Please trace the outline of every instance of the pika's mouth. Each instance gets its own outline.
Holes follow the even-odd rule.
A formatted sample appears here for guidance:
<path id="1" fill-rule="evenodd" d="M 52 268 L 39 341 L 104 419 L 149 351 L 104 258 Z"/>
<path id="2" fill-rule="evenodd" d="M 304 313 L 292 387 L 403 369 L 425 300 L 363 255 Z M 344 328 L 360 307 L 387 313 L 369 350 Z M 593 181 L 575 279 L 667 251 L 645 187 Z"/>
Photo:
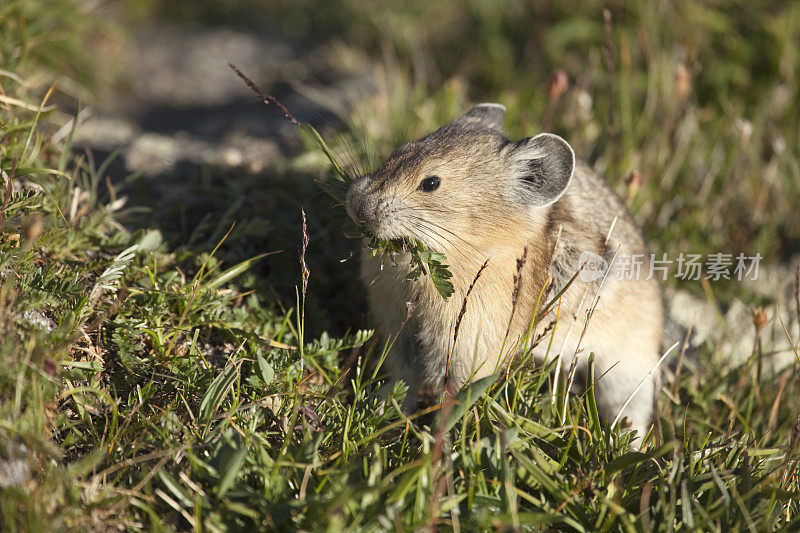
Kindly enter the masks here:
<path id="1" fill-rule="evenodd" d="M 389 241 L 398 240 L 404 238 L 391 234 L 387 234 L 382 224 L 371 221 L 369 222 L 364 222 L 358 225 L 361 232 L 364 236 L 374 242 L 381 241 Z"/>
<path id="2" fill-rule="evenodd" d="M 399 210 L 395 207 L 389 206 L 373 191 L 368 190 L 369 186 L 369 179 L 362 178 L 350 185 L 345 200 L 345 207 L 349 216 L 366 237 L 386 241 L 411 237 L 408 233 L 411 229 L 402 220 L 398 220 L 396 214 Z"/>
<path id="3" fill-rule="evenodd" d="M 364 236 L 371 239 L 387 239 L 383 231 L 384 225 L 380 219 L 370 212 L 370 207 L 365 205 L 363 198 L 355 197 L 348 195 L 345 204 L 346 210 L 349 216 L 359 229 Z"/>
<path id="4" fill-rule="evenodd" d="M 399 254 L 406 253 L 418 247 L 418 244 L 412 238 L 404 237 L 388 239 L 384 239 L 376 237 L 372 237 L 370 243 L 370 248 L 374 251 L 385 253 Z"/>

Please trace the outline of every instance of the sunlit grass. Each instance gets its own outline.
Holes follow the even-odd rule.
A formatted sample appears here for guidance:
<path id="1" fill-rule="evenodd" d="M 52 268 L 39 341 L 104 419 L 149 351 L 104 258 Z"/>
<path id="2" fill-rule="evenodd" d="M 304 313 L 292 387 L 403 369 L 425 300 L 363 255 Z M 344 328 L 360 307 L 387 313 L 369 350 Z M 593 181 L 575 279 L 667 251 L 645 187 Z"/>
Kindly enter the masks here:
<path id="1" fill-rule="evenodd" d="M 590 371 L 584 396 L 566 395 L 548 367 L 522 363 L 462 390 L 454 403 L 407 415 L 398 409 L 406 388 L 399 383 L 382 404 L 379 393 L 387 342 L 356 324 L 337 338 L 319 332 L 323 314 L 354 307 L 356 276 L 333 297 L 339 306 L 317 306 L 333 275 L 315 267 L 315 258 L 333 253 L 321 230 L 289 236 L 298 246 L 311 234 L 301 258 L 311 269 L 306 292 L 299 259 L 293 250 L 254 249 L 252 236 L 268 231 L 234 210 L 198 225 L 184 243 L 168 242 L 159 228 L 126 229 L 126 197 L 105 179 L 106 168 L 71 152 L 69 133 L 54 141 L 51 78 L 82 79 L 74 64 L 60 70 L 65 58 L 79 58 L 80 32 L 45 24 L 79 12 L 71 2 L 61 1 L 43 18 L 44 3 L 13 3 L 0 9 L 0 21 L 16 29 L 2 34 L 3 65 L 0 157 L 0 530 L 109 529 L 291 529 L 414 530 L 429 526 L 457 530 L 522 528 L 568 530 L 796 530 L 800 525 L 800 423 L 797 406 L 800 363 L 774 371 L 767 346 L 757 342 L 748 361 L 732 362 L 725 348 L 710 342 L 665 373 L 655 429 L 643 448 L 596 415 Z M 497 11 L 479 2 L 414 3 L 420 14 L 400 5 L 347 1 L 314 11 L 307 30 L 342 37 L 344 23 L 355 29 L 344 38 L 364 51 L 381 42 L 384 52 L 373 56 L 376 90 L 351 108 L 336 109 L 345 124 L 338 139 L 323 130 L 324 141 L 362 165 L 384 158 L 397 143 L 426 133 L 480 100 L 498 100 L 508 107 L 507 131 L 518 138 L 547 128 L 566 136 L 581 155 L 596 164 L 627 199 L 657 251 L 759 251 L 773 261 L 795 253 L 800 184 L 798 114 L 797 4 L 782 4 L 769 11 L 738 2 L 738 11 L 691 2 L 677 6 L 641 2 L 613 12 L 605 26 L 600 7 L 541 5 L 532 12 L 516 1 Z M 296 271 L 297 305 L 287 307 L 263 285 L 275 281 L 258 266 L 279 256 Z M 274 171 L 297 179 L 325 178 L 329 165 L 304 165 L 302 156 Z M 552 91 L 548 75 L 557 67 L 566 70 L 570 86 Z M 218 190 L 220 202 L 245 194 L 233 178 Z M 304 3 L 271 6 L 290 24 Z M 303 204 L 322 209 L 310 186 L 290 184 L 308 197 Z M 70 46 L 33 46 L 49 36 L 66 39 Z M 635 170 L 643 181 L 625 180 Z M 318 150 L 310 141 L 302 153 Z"/>

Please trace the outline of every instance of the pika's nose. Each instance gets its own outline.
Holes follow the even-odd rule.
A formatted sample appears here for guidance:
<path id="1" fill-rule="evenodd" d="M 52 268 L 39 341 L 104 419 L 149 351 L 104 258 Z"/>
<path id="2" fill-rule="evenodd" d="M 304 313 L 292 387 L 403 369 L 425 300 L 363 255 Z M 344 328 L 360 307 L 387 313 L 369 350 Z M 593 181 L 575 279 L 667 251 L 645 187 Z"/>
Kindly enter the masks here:
<path id="1" fill-rule="evenodd" d="M 368 176 L 364 176 L 353 182 L 348 189 L 345 202 L 347 211 L 349 215 L 357 224 L 362 225 L 366 223 L 371 217 L 374 201 L 371 200 L 366 190 L 370 180 Z"/>

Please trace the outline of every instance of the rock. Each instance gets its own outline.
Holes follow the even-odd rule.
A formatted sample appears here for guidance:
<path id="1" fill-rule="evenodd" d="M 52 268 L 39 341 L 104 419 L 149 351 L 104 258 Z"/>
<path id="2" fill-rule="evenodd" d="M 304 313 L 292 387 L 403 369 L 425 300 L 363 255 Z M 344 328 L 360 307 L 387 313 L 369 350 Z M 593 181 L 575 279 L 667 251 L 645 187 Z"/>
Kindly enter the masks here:
<path id="1" fill-rule="evenodd" d="M 326 59 L 275 32 L 254 33 L 226 28 L 158 24 L 136 30 L 131 51 L 122 58 L 120 68 L 127 76 L 127 93 L 109 94 L 98 109 L 86 110 L 75 133 L 75 146 L 106 154 L 119 150 L 121 163 L 108 167 L 109 174 L 118 179 L 136 172 L 160 179 L 153 183 L 161 189 L 181 185 L 187 172 L 207 165 L 240 169 L 250 173 L 259 173 L 282 157 L 288 146 L 300 146 L 299 131 L 274 107 L 263 104 L 227 65 L 232 62 L 266 90 L 272 92 L 279 84 L 283 93 L 275 93 L 302 122 L 323 123 L 331 116 L 318 101 L 328 101 L 323 95 L 342 95 L 370 89 L 351 74 L 339 74 Z M 289 86 L 309 78 L 325 78 L 324 89 L 308 90 L 305 96 Z"/>
<path id="2" fill-rule="evenodd" d="M 724 314 L 709 302 L 685 291 L 668 288 L 665 292 L 667 323 L 665 334 L 665 348 L 675 342 L 681 342 L 689 328 L 694 327 L 689 341 L 690 353 L 706 343 L 710 343 L 717 353 L 731 360 L 735 364 L 745 362 L 752 355 L 756 341 L 756 329 L 753 319 L 753 308 L 745 304 L 741 297 L 733 299 Z M 796 258 L 787 264 L 761 265 L 759 273 L 755 280 L 747 279 L 741 281 L 743 298 L 747 293 L 771 300 L 772 304 L 765 307 L 766 323 L 759 335 L 764 362 L 776 370 L 799 362 L 795 349 L 800 341 L 800 322 L 798 318 L 795 291 L 795 274 L 800 258 Z"/>
<path id="3" fill-rule="evenodd" d="M 23 321 L 39 329 L 50 333 L 56 329 L 56 323 L 51 319 L 43 314 L 42 312 L 34 310 L 28 310 L 22 313 L 22 317 Z"/>
<path id="4" fill-rule="evenodd" d="M 128 69 L 132 92 L 140 103 L 181 107 L 198 106 L 214 106 L 236 97 L 250 96 L 249 89 L 229 70 L 228 63 L 234 63 L 255 78 L 280 78 L 281 71 L 296 60 L 298 52 L 290 43 L 227 28 L 190 28 L 166 25 L 159 25 L 146 28 L 136 34 Z"/>
<path id="5" fill-rule="evenodd" d="M 74 134 L 74 143 L 79 144 L 90 145 L 97 149 L 109 151 L 128 144 L 133 140 L 136 130 L 134 124 L 129 120 L 108 115 L 93 115 L 88 118 L 77 127 Z"/>
<path id="6" fill-rule="evenodd" d="M 0 488 L 19 487 L 28 482 L 31 476 L 30 465 L 28 459 L 28 452 L 27 448 L 24 444 L 15 442 L 7 442 L 3 445 L 0 445 Z"/>

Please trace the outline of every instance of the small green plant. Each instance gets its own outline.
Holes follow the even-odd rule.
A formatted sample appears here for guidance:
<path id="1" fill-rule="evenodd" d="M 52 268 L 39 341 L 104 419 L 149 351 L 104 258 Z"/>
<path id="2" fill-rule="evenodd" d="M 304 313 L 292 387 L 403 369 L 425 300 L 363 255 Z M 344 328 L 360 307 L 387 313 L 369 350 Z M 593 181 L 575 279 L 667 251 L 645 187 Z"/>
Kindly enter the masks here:
<path id="1" fill-rule="evenodd" d="M 411 257 L 411 269 L 406 279 L 410 281 L 416 280 L 423 276 L 430 276 L 432 283 L 441 296 L 445 299 L 449 298 L 454 292 L 454 288 L 450 280 L 452 274 L 445 263 L 446 259 L 444 254 L 431 251 L 421 242 L 412 238 L 406 238 L 387 240 L 373 237 L 370 242 L 370 252 L 372 257 L 381 256 L 385 258 L 387 254 L 409 253 Z"/>

